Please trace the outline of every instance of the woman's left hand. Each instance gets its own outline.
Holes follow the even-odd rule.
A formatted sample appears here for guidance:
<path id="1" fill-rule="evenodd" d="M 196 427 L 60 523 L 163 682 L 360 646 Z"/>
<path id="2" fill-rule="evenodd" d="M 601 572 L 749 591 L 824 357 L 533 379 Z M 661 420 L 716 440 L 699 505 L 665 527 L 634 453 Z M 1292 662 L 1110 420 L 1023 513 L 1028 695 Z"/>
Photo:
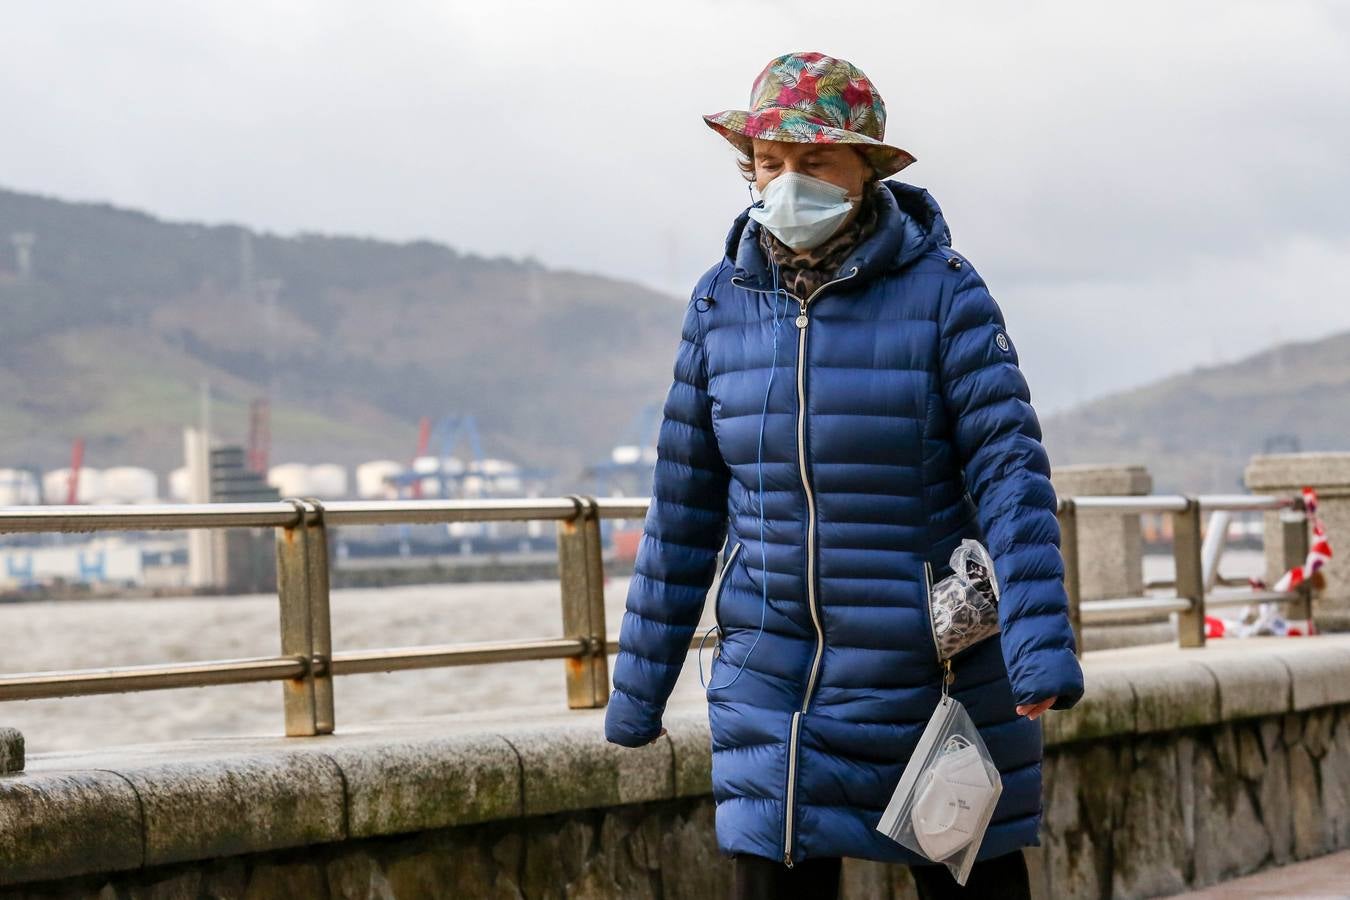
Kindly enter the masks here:
<path id="1" fill-rule="evenodd" d="M 1032 705 L 1028 704 L 1018 705 L 1015 711 L 1020 715 L 1024 715 L 1033 721 L 1052 706 L 1058 697 L 1051 697 Z"/>

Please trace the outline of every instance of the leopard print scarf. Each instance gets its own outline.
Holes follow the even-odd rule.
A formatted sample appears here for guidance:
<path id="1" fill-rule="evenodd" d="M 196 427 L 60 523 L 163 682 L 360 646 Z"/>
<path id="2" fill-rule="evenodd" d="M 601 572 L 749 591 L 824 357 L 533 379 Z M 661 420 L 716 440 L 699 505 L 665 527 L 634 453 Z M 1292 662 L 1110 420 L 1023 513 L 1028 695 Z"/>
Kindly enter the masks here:
<path id="1" fill-rule="evenodd" d="M 847 225 L 820 245 L 800 252 L 793 250 L 777 238 L 766 228 L 760 227 L 759 242 L 767 257 L 778 264 L 780 285 L 800 300 L 804 301 L 823 285 L 834 279 L 841 264 L 860 243 L 873 233 L 879 220 L 879 206 L 877 190 L 885 190 L 879 185 L 874 185 L 873 190 L 865 192 L 859 211 Z"/>

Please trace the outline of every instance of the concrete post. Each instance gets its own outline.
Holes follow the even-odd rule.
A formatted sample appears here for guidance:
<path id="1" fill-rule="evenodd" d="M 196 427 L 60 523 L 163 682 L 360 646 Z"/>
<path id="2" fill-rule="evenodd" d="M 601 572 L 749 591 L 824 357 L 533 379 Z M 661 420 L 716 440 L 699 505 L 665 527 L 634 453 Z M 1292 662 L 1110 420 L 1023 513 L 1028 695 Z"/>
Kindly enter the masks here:
<path id="1" fill-rule="evenodd" d="M 1143 579 L 1141 523 L 1138 515 L 1117 516 L 1079 514 L 1078 518 L 1078 550 L 1081 599 L 1088 600 L 1143 596 Z M 1082 464 L 1053 467 L 1052 482 L 1058 497 L 1087 496 L 1132 496 L 1149 494 L 1152 490 L 1152 478 L 1144 466 Z"/>
<path id="2" fill-rule="evenodd" d="M 1060 498 L 1058 517 L 1061 534 L 1061 552 L 1064 570 L 1064 580 L 1068 604 L 1068 612 L 1077 655 L 1081 656 L 1086 649 L 1081 616 L 1081 586 L 1079 560 L 1079 523 L 1074 499 L 1070 496 Z"/>
<path id="3" fill-rule="evenodd" d="M 1261 454 L 1253 456 L 1244 472 L 1244 481 L 1253 494 L 1297 494 L 1305 486 L 1312 486 L 1318 494 L 1319 512 L 1335 555 L 1322 572 L 1326 580 L 1326 588 L 1314 601 L 1314 617 L 1321 631 L 1350 631 L 1350 567 L 1342 562 L 1342 555 L 1350 555 L 1350 452 L 1304 452 L 1283 454 Z M 1286 569 L 1281 522 L 1277 511 L 1265 514 L 1265 554 L 1267 583 L 1273 585 Z"/>

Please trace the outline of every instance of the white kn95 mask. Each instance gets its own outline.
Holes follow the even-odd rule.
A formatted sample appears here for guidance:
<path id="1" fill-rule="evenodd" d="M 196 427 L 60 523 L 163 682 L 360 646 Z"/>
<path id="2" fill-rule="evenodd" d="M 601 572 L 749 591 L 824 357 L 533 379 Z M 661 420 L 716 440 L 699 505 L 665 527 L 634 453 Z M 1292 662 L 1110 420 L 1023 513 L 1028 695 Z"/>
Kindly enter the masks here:
<path id="1" fill-rule="evenodd" d="M 916 797 L 911 816 L 917 839 L 925 854 L 932 860 L 939 861 L 946 859 L 970 842 L 996 801 L 996 792 L 977 748 L 956 735 L 949 740 L 945 752 L 934 761 Z"/>

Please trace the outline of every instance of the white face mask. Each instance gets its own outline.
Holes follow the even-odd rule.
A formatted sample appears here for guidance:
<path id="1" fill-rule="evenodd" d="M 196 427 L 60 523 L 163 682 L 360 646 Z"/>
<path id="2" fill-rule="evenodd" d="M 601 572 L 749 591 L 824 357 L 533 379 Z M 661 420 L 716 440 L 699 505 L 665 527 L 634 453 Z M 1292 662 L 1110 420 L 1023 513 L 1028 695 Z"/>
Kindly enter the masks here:
<path id="1" fill-rule="evenodd" d="M 760 223 L 791 249 L 800 251 L 818 246 L 835 233 L 853 208 L 853 200 L 845 189 L 825 180 L 794 172 L 787 172 L 773 178 L 762 191 L 763 206 L 751 207 L 748 216 Z"/>
<path id="2" fill-rule="evenodd" d="M 911 815 L 918 842 L 930 859 L 937 861 L 945 860 L 972 840 L 995 799 L 995 790 L 977 748 L 960 740 L 961 746 L 943 753 L 931 766 L 927 782 L 920 788 Z"/>

